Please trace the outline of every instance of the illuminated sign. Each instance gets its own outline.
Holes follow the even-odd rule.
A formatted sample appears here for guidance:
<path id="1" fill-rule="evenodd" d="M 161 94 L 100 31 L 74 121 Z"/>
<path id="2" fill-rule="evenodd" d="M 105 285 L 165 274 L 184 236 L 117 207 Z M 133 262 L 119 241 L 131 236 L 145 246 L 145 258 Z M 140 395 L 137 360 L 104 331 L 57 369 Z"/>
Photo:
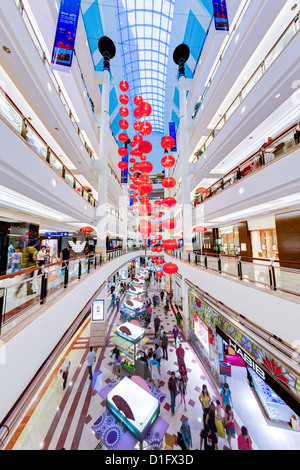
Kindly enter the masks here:
<path id="1" fill-rule="evenodd" d="M 194 315 L 194 332 L 197 337 L 201 343 L 205 348 L 209 353 L 209 340 L 208 329 L 202 324 L 197 315 Z"/>
<path id="2" fill-rule="evenodd" d="M 104 321 L 104 301 L 102 298 L 101 300 L 97 300 L 93 301 L 92 308 L 92 321 Z"/>
<path id="3" fill-rule="evenodd" d="M 226 0 L 214 0 L 213 3 L 214 18 L 215 24 L 215 29 L 218 31 L 229 31 L 229 24 L 228 20 L 227 9 Z"/>

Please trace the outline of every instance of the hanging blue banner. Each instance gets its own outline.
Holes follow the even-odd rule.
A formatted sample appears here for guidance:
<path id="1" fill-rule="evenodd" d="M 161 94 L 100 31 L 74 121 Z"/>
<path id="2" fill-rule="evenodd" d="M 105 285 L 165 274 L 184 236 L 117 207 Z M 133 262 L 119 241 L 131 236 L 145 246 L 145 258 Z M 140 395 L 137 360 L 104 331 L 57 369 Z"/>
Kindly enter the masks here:
<path id="1" fill-rule="evenodd" d="M 229 23 L 228 19 L 227 10 L 226 0 L 213 0 L 213 9 L 214 13 L 215 29 L 218 31 L 229 31 Z"/>
<path id="2" fill-rule="evenodd" d="M 175 144 L 173 148 L 169 150 L 172 152 L 176 152 L 177 151 L 176 136 L 176 129 L 175 122 L 169 122 L 169 135 L 174 138 L 175 142 Z"/>
<path id="3" fill-rule="evenodd" d="M 72 63 L 79 15 L 80 11 L 81 0 L 61 0 L 60 8 L 53 50 L 52 54 L 51 65 L 52 68 L 61 71 L 66 70 L 70 70 Z"/>

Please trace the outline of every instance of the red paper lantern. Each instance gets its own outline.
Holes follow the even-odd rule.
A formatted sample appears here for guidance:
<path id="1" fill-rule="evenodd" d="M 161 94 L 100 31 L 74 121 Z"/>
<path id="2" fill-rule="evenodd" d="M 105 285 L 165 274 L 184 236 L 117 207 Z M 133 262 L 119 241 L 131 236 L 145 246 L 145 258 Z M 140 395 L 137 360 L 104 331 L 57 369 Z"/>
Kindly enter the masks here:
<path id="1" fill-rule="evenodd" d="M 119 139 L 122 143 L 126 143 L 128 140 L 128 135 L 125 133 L 120 133 L 118 137 Z"/>
<path id="2" fill-rule="evenodd" d="M 147 157 L 145 155 L 141 155 L 140 160 L 142 161 L 146 161 Z"/>
<path id="3" fill-rule="evenodd" d="M 176 264 L 172 263 L 165 263 L 163 267 L 163 271 L 167 274 L 171 275 L 176 273 L 178 270 L 178 266 Z"/>
<path id="4" fill-rule="evenodd" d="M 173 230 L 177 225 L 176 221 L 173 219 L 167 219 L 162 222 L 162 224 L 163 228 L 169 230 Z"/>
<path id="5" fill-rule="evenodd" d="M 162 235 L 155 233 L 154 237 L 156 238 L 154 239 L 159 241 L 162 240 Z"/>
<path id="6" fill-rule="evenodd" d="M 127 108 L 123 106 L 124 107 L 120 107 L 119 112 L 119 114 L 123 117 L 127 117 L 129 113 L 128 109 Z"/>
<path id="7" fill-rule="evenodd" d="M 133 164 L 137 161 L 133 158 L 130 158 L 129 162 Z"/>
<path id="8" fill-rule="evenodd" d="M 202 226 L 198 226 L 194 228 L 193 231 L 199 233 L 205 233 L 207 230 L 208 229 Z"/>
<path id="9" fill-rule="evenodd" d="M 151 259 L 153 261 L 155 261 L 157 259 L 156 256 L 152 256 Z"/>
<path id="10" fill-rule="evenodd" d="M 134 148 L 136 144 L 134 143 L 136 142 L 130 142 L 129 146 L 130 145 L 133 149 Z"/>
<path id="11" fill-rule="evenodd" d="M 81 232 L 85 234 L 88 234 L 94 232 L 94 229 L 92 227 L 88 226 L 85 226 L 80 229 L 78 230 Z"/>
<path id="12" fill-rule="evenodd" d="M 139 130 L 141 126 L 141 122 L 139 121 L 135 121 L 133 125 L 134 129 L 139 132 Z"/>
<path id="13" fill-rule="evenodd" d="M 127 95 L 125 94 L 121 94 L 119 98 L 120 103 L 124 105 L 127 105 L 129 101 L 129 99 Z"/>
<path id="14" fill-rule="evenodd" d="M 138 209 L 141 215 L 143 216 L 147 215 L 151 212 L 152 208 L 152 205 L 149 203 L 141 203 L 138 207 Z"/>
<path id="15" fill-rule="evenodd" d="M 167 168 L 171 168 L 175 163 L 175 158 L 171 155 L 167 154 L 169 155 L 165 155 L 161 160 L 161 163 L 163 167 Z"/>
<path id="16" fill-rule="evenodd" d="M 162 206 L 169 209 L 174 206 L 175 206 L 177 202 L 175 198 L 167 197 L 162 200 Z"/>
<path id="17" fill-rule="evenodd" d="M 157 246 L 156 248 L 155 246 L 155 251 L 159 253 L 163 251 L 163 248 L 161 246 Z"/>
<path id="18" fill-rule="evenodd" d="M 142 141 L 138 146 L 138 150 L 144 154 L 147 154 L 151 152 L 152 150 L 152 144 L 148 141 Z"/>
<path id="19" fill-rule="evenodd" d="M 177 242 L 174 240 L 170 239 L 163 241 L 163 248 L 166 250 L 173 250 L 177 248 Z"/>
<path id="20" fill-rule="evenodd" d="M 143 102 L 143 98 L 139 95 L 136 95 L 134 98 L 134 103 L 136 106 L 140 106 Z"/>
<path id="21" fill-rule="evenodd" d="M 146 122 L 140 123 L 138 131 L 143 135 L 145 136 L 149 135 L 152 131 L 152 126 L 149 121 L 144 121 Z"/>
<path id="22" fill-rule="evenodd" d="M 128 155 L 128 151 L 126 147 L 122 147 L 118 149 L 118 152 L 121 157 L 124 157 Z"/>
<path id="23" fill-rule="evenodd" d="M 120 161 L 118 164 L 118 167 L 123 171 L 127 169 L 128 167 L 128 163 L 124 161 Z"/>
<path id="24" fill-rule="evenodd" d="M 156 271 L 155 274 L 155 276 L 159 278 L 163 277 L 164 274 L 163 271 Z"/>
<path id="25" fill-rule="evenodd" d="M 164 187 L 169 190 L 175 186 L 176 184 L 176 180 L 174 178 L 170 177 L 167 177 L 163 179 L 161 183 L 163 187 Z"/>
<path id="26" fill-rule="evenodd" d="M 134 116 L 136 119 L 140 119 L 142 117 L 142 113 L 140 109 L 138 108 L 136 108 L 133 112 Z"/>
<path id="27" fill-rule="evenodd" d="M 175 142 L 174 138 L 170 136 L 166 136 L 161 139 L 161 146 L 168 151 L 173 147 L 174 147 L 175 143 Z"/>
<path id="28" fill-rule="evenodd" d="M 146 204 L 149 203 L 149 198 L 145 197 L 142 197 L 140 200 L 140 201 L 142 204 Z"/>
<path id="29" fill-rule="evenodd" d="M 153 188 L 152 184 L 148 183 L 142 183 L 140 186 L 140 192 L 144 194 L 145 194 L 152 193 L 150 192 L 154 189 Z"/>
<path id="30" fill-rule="evenodd" d="M 138 226 L 138 231 L 143 234 L 150 234 L 151 230 L 150 223 L 148 221 L 144 220 L 143 219 L 140 223 L 139 228 Z"/>
<path id="31" fill-rule="evenodd" d="M 119 86 L 121 90 L 121 91 L 125 92 L 129 89 L 129 85 L 127 81 L 123 80 L 122 80 L 119 85 Z"/>
<path id="32" fill-rule="evenodd" d="M 149 173 L 153 170 L 153 166 L 151 162 L 148 161 L 144 161 L 139 164 L 140 171 L 142 171 L 144 173 Z"/>
<path id="33" fill-rule="evenodd" d="M 129 187 L 130 189 L 135 190 L 137 189 L 137 186 L 134 184 L 130 184 Z"/>
<path id="34" fill-rule="evenodd" d="M 139 134 L 137 134 L 133 137 L 133 141 L 137 144 L 138 144 L 143 141 L 143 137 Z"/>
<path id="35" fill-rule="evenodd" d="M 130 197 L 133 198 L 137 197 L 138 195 L 138 193 L 136 192 L 132 192 L 131 194 L 130 192 Z"/>
<path id="36" fill-rule="evenodd" d="M 151 113 L 152 112 L 152 108 L 150 104 L 146 102 L 142 102 L 139 107 L 139 108 L 141 112 L 143 117 L 149 116 Z"/>
<path id="37" fill-rule="evenodd" d="M 156 200 L 154 203 L 154 205 L 159 206 L 163 203 L 162 202 L 161 200 Z"/>
<path id="38" fill-rule="evenodd" d="M 125 130 L 126 129 L 128 128 L 128 121 L 124 119 L 121 119 L 119 122 L 119 126 L 120 128 Z"/>

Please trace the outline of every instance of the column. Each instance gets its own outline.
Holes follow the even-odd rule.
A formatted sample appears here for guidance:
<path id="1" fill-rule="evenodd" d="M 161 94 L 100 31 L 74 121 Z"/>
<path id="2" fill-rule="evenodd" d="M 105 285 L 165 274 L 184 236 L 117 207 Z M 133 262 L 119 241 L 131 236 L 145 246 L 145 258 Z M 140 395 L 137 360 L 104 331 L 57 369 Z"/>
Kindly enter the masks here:
<path id="1" fill-rule="evenodd" d="M 182 198 L 183 220 L 183 243 L 184 259 L 187 259 L 187 252 L 193 250 L 192 241 L 192 208 L 190 202 L 190 185 L 189 162 L 188 130 L 187 121 L 187 112 L 186 89 L 186 78 L 184 74 L 179 75 L 179 87 L 180 109 L 180 128 L 179 151 L 179 156 L 181 163 L 181 190 Z"/>
<path id="2" fill-rule="evenodd" d="M 110 74 L 109 70 L 103 70 L 102 97 L 102 104 L 101 123 L 100 136 L 99 159 L 99 168 L 98 191 L 98 207 L 96 212 L 97 226 L 97 252 L 101 252 L 105 258 L 106 256 L 106 243 L 107 221 L 107 210 L 108 188 L 108 137 L 110 132 L 109 123 L 109 104 L 110 82 Z"/>
<path id="3" fill-rule="evenodd" d="M 127 185 L 122 185 L 123 187 L 123 194 L 119 199 L 119 212 L 123 219 L 120 224 L 121 228 L 120 232 L 123 240 L 123 250 L 127 250 L 127 237 L 128 239 L 127 230 L 127 207 L 128 203 L 127 198 L 128 200 L 127 191 Z"/>

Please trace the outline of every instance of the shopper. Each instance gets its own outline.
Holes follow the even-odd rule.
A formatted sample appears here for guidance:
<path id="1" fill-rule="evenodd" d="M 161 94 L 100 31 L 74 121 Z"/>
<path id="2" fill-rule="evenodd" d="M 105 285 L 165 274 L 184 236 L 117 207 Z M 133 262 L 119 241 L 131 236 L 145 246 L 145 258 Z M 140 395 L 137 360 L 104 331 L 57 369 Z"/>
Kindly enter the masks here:
<path id="1" fill-rule="evenodd" d="M 68 260 L 69 262 L 70 257 L 72 257 L 71 248 L 69 245 L 63 249 L 60 254 L 60 262 L 62 262 L 62 265 L 63 267 L 68 265 Z"/>
<path id="2" fill-rule="evenodd" d="M 238 437 L 238 449 L 241 450 L 253 450 L 252 445 L 252 441 L 248 433 L 247 427 L 243 426 L 241 428 L 241 433 Z"/>
<path id="3" fill-rule="evenodd" d="M 151 379 L 155 387 L 160 388 L 160 379 L 161 375 L 159 362 L 157 361 L 155 352 L 154 354 L 153 352 L 153 356 L 150 362 L 150 365 Z"/>
<path id="4" fill-rule="evenodd" d="M 155 347 L 160 344 L 160 336 L 158 331 L 156 331 L 155 334 L 154 339 L 154 343 Z"/>
<path id="5" fill-rule="evenodd" d="M 179 330 L 177 326 L 175 326 L 172 331 L 173 333 L 175 345 L 176 348 L 176 346 L 179 333 Z"/>
<path id="6" fill-rule="evenodd" d="M 70 368 L 71 362 L 67 356 L 65 359 L 65 360 L 59 371 L 60 375 L 61 374 L 63 381 L 63 390 L 65 390 L 68 376 Z"/>
<path id="7" fill-rule="evenodd" d="M 211 401 L 211 397 L 206 385 L 204 384 L 203 383 L 202 389 L 199 395 L 199 399 L 201 403 L 203 411 L 204 417 L 206 414 L 209 410 L 210 403 Z"/>
<path id="8" fill-rule="evenodd" d="M 223 423 L 224 417 L 225 415 L 224 410 L 219 400 L 216 400 L 216 408 L 215 423 L 218 437 L 221 438 L 225 439 L 225 431 Z"/>
<path id="9" fill-rule="evenodd" d="M 157 315 L 154 319 L 154 323 L 155 333 L 158 332 L 160 324 L 160 320 L 158 316 Z"/>
<path id="10" fill-rule="evenodd" d="M 90 347 L 90 350 L 87 356 L 86 357 L 88 371 L 89 375 L 89 379 L 92 380 L 93 376 L 92 371 L 92 367 L 94 363 L 96 360 L 96 354 L 92 347 Z"/>
<path id="11" fill-rule="evenodd" d="M 171 404 L 171 412 L 173 416 L 175 412 L 176 401 L 177 389 L 177 378 L 175 374 L 175 372 L 171 372 L 171 375 L 168 381 L 168 388 L 170 392 Z"/>
<path id="12" fill-rule="evenodd" d="M 165 293 L 164 290 L 161 290 L 160 294 L 161 302 L 163 302 Z"/>
<path id="13" fill-rule="evenodd" d="M 167 317 L 169 310 L 169 305 L 168 301 L 167 301 L 164 307 L 164 312 Z"/>
<path id="14" fill-rule="evenodd" d="M 182 450 L 190 450 L 192 447 L 192 440 L 191 429 L 189 423 L 188 418 L 184 418 L 180 429 L 180 433 L 181 433 L 184 445 L 184 449 L 183 447 Z"/>
<path id="15" fill-rule="evenodd" d="M 162 343 L 163 359 L 169 360 L 168 359 L 168 338 L 166 332 L 166 331 L 163 332 Z"/>
<path id="16" fill-rule="evenodd" d="M 119 294 L 118 296 L 117 294 L 116 301 L 117 312 L 119 312 L 120 300 Z"/>
<path id="17" fill-rule="evenodd" d="M 22 253 L 20 248 L 18 246 L 15 250 L 15 252 L 13 252 L 9 261 L 9 264 L 10 272 L 13 273 L 17 271 L 21 271 L 22 267 Z"/>
<path id="18" fill-rule="evenodd" d="M 210 428 L 207 424 L 201 432 L 200 435 L 200 450 L 202 450 L 203 446 L 203 442 L 204 444 L 204 450 L 218 450 L 218 439 L 216 435 Z"/>
<path id="19" fill-rule="evenodd" d="M 205 425 L 209 426 L 209 427 L 213 433 L 217 433 L 216 423 L 215 422 L 215 418 L 216 410 L 214 402 L 212 401 L 210 404 L 208 412 L 206 413 L 205 420 Z"/>
<path id="20" fill-rule="evenodd" d="M 181 324 L 182 317 L 179 311 L 179 308 L 176 313 L 176 314 L 175 318 L 177 323 L 177 327 L 180 328 Z"/>
<path id="21" fill-rule="evenodd" d="M 148 314 L 150 319 L 151 319 L 152 311 L 151 303 L 150 303 L 147 308 L 147 314 Z"/>
<path id="22" fill-rule="evenodd" d="M 181 342 L 176 350 L 177 361 L 180 362 L 184 362 L 185 352 L 183 348 Z"/>
<path id="23" fill-rule="evenodd" d="M 221 391 L 221 395 L 224 407 L 225 409 L 226 407 L 226 405 L 229 404 L 233 407 L 233 405 L 231 393 L 229 386 L 227 383 L 225 383 Z"/>
<path id="24" fill-rule="evenodd" d="M 230 404 L 227 404 L 225 408 L 225 413 L 224 424 L 226 432 L 229 448 L 231 451 L 231 440 L 236 437 L 235 436 L 235 423 L 233 411 Z"/>
<path id="25" fill-rule="evenodd" d="M 112 369 L 113 375 L 116 375 L 117 372 L 115 363 L 116 353 L 118 350 L 117 346 L 116 348 L 115 346 L 112 352 L 112 353 L 113 368 Z"/>
<path id="26" fill-rule="evenodd" d="M 185 411 L 187 410 L 186 405 L 186 398 L 185 400 L 186 392 L 186 385 L 184 380 L 182 376 L 180 376 L 180 378 L 178 380 L 178 387 L 181 397 L 181 401 L 180 403 L 184 402 Z"/>
<path id="27" fill-rule="evenodd" d="M 26 269 L 35 268 L 37 263 L 37 254 L 38 252 L 36 248 L 36 241 L 31 240 L 28 247 L 23 249 L 22 256 L 22 269 Z M 17 286 L 15 294 L 17 297 L 23 284 L 26 284 L 27 295 L 31 295 L 36 294 L 32 287 L 33 281 L 27 281 L 29 282 L 22 283 Z M 33 279 L 35 271 L 32 270 L 24 275 L 24 280 L 29 279 Z"/>
<path id="28" fill-rule="evenodd" d="M 119 350 L 117 349 L 115 356 L 115 365 L 117 374 L 117 378 L 121 379 L 122 375 L 122 357 Z"/>
<path id="29" fill-rule="evenodd" d="M 156 344 L 155 347 L 156 360 L 158 361 L 159 365 L 160 365 L 162 355 L 161 348 L 159 344 Z"/>

